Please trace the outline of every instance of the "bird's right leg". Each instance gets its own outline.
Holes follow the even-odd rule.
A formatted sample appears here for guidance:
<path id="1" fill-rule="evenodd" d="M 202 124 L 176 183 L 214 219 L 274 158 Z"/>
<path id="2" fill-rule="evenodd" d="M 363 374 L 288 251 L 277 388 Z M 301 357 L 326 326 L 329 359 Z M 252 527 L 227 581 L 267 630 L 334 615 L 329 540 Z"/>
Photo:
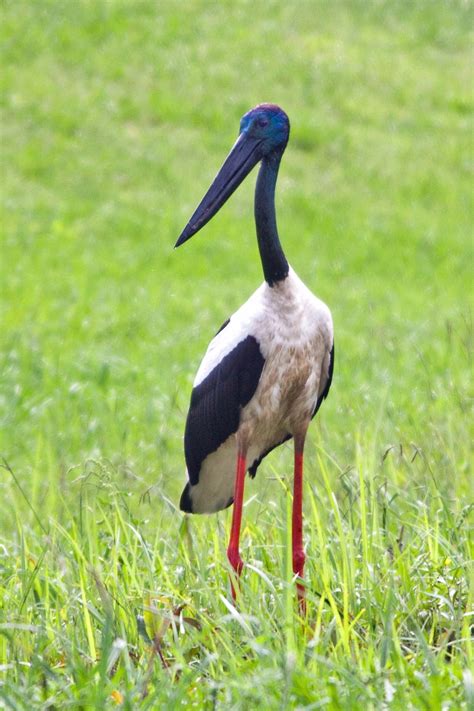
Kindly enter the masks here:
<path id="1" fill-rule="evenodd" d="M 246 450 L 238 446 L 237 455 L 236 476 L 235 481 L 233 511 L 230 538 L 227 550 L 227 556 L 237 576 L 240 576 L 243 566 L 243 562 L 240 556 L 239 545 L 242 515 L 243 501 L 246 466 Z M 232 598 L 236 600 L 236 590 L 231 578 L 231 586 Z"/>
<path id="2" fill-rule="evenodd" d="M 300 431 L 295 433 L 294 438 L 294 487 L 292 521 L 292 554 L 293 570 L 294 574 L 298 576 L 296 582 L 299 611 L 302 616 L 306 616 L 306 591 L 304 585 L 300 582 L 303 578 L 304 567 L 306 558 L 303 545 L 303 513 L 302 509 L 303 495 L 303 453 L 307 427 L 307 423 Z"/>

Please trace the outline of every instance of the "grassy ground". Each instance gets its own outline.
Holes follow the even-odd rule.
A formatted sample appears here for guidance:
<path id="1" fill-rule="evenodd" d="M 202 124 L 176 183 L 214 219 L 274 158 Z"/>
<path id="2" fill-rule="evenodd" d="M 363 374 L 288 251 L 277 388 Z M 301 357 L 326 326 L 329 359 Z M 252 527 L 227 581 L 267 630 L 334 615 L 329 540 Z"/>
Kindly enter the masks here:
<path id="1" fill-rule="evenodd" d="M 267 709 L 466 709 L 474 705 L 472 626 L 472 520 L 470 484 L 469 373 L 472 343 L 472 59 L 469 32 L 473 7 L 470 2 L 175 2 L 2 0 L 2 178 L 0 451 L 4 459 L 0 480 L 0 704 L 9 709 L 176 708 Z M 192 378 L 210 336 L 261 281 L 252 217 L 250 179 L 205 231 L 177 253 L 171 247 L 235 138 L 241 113 L 260 101 L 280 102 L 292 119 L 292 137 L 282 165 L 277 197 L 280 232 L 292 265 L 311 288 L 332 307 L 338 356 L 332 392 L 312 427 L 308 444 L 305 498 L 309 616 L 303 625 L 296 617 L 288 554 L 292 448 L 273 452 L 248 487 L 244 515 L 242 600 L 236 609 L 229 600 L 225 546 L 230 514 L 184 519 L 176 507 L 184 479 L 182 435 Z"/>

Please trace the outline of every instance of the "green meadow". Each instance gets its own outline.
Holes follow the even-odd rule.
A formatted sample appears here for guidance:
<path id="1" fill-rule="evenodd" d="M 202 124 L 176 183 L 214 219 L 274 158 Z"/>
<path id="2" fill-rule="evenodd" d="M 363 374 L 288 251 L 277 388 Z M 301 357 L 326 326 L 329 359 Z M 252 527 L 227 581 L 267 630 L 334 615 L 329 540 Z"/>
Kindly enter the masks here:
<path id="1" fill-rule="evenodd" d="M 11 709 L 388 709 L 473 709 L 473 507 L 470 402 L 473 323 L 473 37 L 474 4 L 468 0 L 301 0 L 293 3 L 282 0 L 1 0 L 1 37 L 0 491 L 0 708 Z M 308 616 L 299 619 L 291 570 L 292 449 L 289 443 L 270 454 L 246 489 L 242 542 L 244 569 L 239 603 L 231 603 L 226 552 L 231 511 L 212 516 L 183 516 L 177 505 L 184 482 L 183 429 L 194 375 L 208 343 L 221 324 L 262 281 L 253 220 L 254 172 L 201 234 L 174 252 L 174 243 L 237 136 L 241 114 L 264 100 L 284 107 L 293 127 L 277 185 L 278 228 L 289 261 L 308 286 L 332 308 L 337 358 L 332 389 L 312 426 L 307 441 L 304 502 Z"/>

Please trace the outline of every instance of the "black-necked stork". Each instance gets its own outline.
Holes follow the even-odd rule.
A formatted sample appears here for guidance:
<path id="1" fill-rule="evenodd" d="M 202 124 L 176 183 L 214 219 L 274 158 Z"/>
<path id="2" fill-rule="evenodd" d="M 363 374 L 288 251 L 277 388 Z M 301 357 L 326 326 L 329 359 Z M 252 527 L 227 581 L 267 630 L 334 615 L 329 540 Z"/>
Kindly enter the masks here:
<path id="1" fill-rule="evenodd" d="M 255 215 L 257 238 L 265 281 L 240 309 L 227 320 L 210 343 L 195 378 L 185 430 L 184 445 L 188 479 L 180 500 L 180 510 L 191 513 L 213 513 L 234 504 L 228 558 L 238 576 L 243 568 L 239 547 L 245 472 L 254 477 L 261 461 L 270 451 L 290 438 L 294 438 L 294 487 L 292 529 L 293 573 L 302 580 L 305 560 L 302 532 L 302 502 L 303 450 L 308 426 L 329 391 L 333 372 L 334 354 L 332 318 L 328 307 L 311 293 L 290 267 L 281 246 L 277 230 L 274 197 L 279 165 L 289 137 L 289 119 L 281 108 L 272 104 L 261 104 L 244 114 L 240 124 L 240 135 L 212 184 L 177 241 L 176 246 L 181 245 L 202 228 L 217 212 L 257 163 L 261 163 L 255 190 Z M 303 585 L 298 581 L 298 595 L 301 610 L 305 609 Z"/>

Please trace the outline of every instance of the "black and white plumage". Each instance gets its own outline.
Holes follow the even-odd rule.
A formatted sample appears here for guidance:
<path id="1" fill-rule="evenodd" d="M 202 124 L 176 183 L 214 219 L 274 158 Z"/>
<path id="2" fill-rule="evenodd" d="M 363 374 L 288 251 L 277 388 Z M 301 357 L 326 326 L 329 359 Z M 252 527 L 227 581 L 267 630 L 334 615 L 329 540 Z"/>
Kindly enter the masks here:
<path id="1" fill-rule="evenodd" d="M 251 427 L 247 459 L 249 472 L 254 476 L 261 459 L 277 446 L 293 436 L 295 426 L 303 419 L 312 417 L 329 390 L 333 366 L 333 329 L 329 309 L 310 292 L 291 268 L 287 277 L 271 287 L 265 282 L 229 320 L 211 341 L 195 378 L 185 432 L 185 455 L 189 480 L 182 495 L 180 505 L 182 510 L 195 513 L 211 513 L 231 505 L 233 500 L 237 446 L 235 434 L 241 425 Z"/>
<path id="2" fill-rule="evenodd" d="M 295 464 L 292 530 L 293 570 L 298 580 L 297 587 L 301 613 L 305 611 L 305 591 L 302 581 L 305 558 L 302 534 L 303 451 L 308 424 L 329 392 L 334 364 L 333 326 L 329 308 L 310 292 L 288 264 L 277 233 L 274 198 L 279 165 L 289 137 L 289 120 L 284 111 L 273 104 L 262 104 L 245 114 L 241 121 L 239 137 L 219 172 L 175 245 L 181 245 L 203 227 L 221 207 L 255 165 L 261 163 L 255 190 L 255 218 L 258 243 L 265 281 L 240 309 L 223 325 L 210 344 L 195 378 L 185 430 L 185 452 L 188 480 L 180 501 L 181 510 L 192 513 L 212 513 L 234 503 L 228 558 L 236 574 L 240 575 L 243 565 L 239 551 L 245 473 L 254 476 L 261 461 L 272 449 L 290 438 L 294 438 Z M 234 599 L 237 591 L 232 584 Z"/>

